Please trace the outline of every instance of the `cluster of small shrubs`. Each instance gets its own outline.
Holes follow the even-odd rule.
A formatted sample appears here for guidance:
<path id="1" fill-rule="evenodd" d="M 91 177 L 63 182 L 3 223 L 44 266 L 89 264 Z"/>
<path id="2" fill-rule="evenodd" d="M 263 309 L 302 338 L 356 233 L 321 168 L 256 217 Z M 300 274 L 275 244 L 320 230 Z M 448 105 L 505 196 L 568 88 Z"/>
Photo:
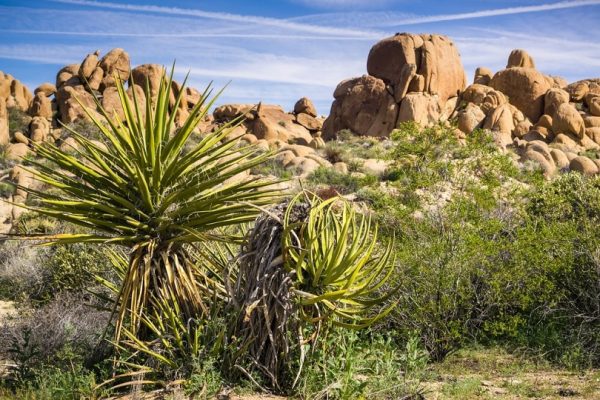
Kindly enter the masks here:
<path id="1" fill-rule="evenodd" d="M 435 128 L 417 132 L 409 127 L 394 134 L 398 145 L 394 150 L 398 171 L 391 183 L 396 191 L 367 187 L 359 190 L 358 197 L 369 205 L 386 234 L 396 236 L 398 267 L 395 277 L 400 287 L 394 300 L 398 304 L 382 329 L 396 333 L 405 341 L 410 333 L 417 331 L 432 360 L 441 360 L 450 353 L 473 342 L 496 343 L 527 350 L 569 367 L 600 366 L 600 266 L 599 262 L 600 241 L 596 233 L 600 209 L 599 180 L 574 173 L 565 174 L 546 182 L 538 171 L 521 171 L 508 156 L 499 152 L 480 131 L 459 146 L 447 131 L 436 132 Z M 438 182 L 451 182 L 456 179 L 456 168 L 462 169 L 458 183 L 465 189 L 454 191 L 449 201 L 440 207 L 424 210 L 422 199 L 414 194 L 416 190 L 436 192 Z M 410 166 L 403 163 L 406 158 L 410 159 Z"/>
<path id="2" fill-rule="evenodd" d="M 600 239 L 596 233 L 600 218 L 600 178 L 590 178 L 568 173 L 546 182 L 539 171 L 522 171 L 507 155 L 500 152 L 483 132 L 475 132 L 462 145 L 443 126 L 422 130 L 410 124 L 394 133 L 389 146 L 369 140 L 363 155 L 393 160 L 390 168 L 382 177 L 342 173 L 320 167 L 308 180 L 312 186 L 326 185 L 322 198 L 356 192 L 356 198 L 380 225 L 382 247 L 393 244 L 396 266 L 390 281 L 379 291 L 394 294 L 386 300 L 391 312 L 368 330 L 356 331 L 332 327 L 325 329 L 318 345 L 301 347 L 307 354 L 303 374 L 299 376 L 293 395 L 312 399 L 397 398 L 421 393 L 420 383 L 429 361 L 439 361 L 464 346 L 479 343 L 526 349 L 570 368 L 596 367 L 600 365 Z M 28 305 L 3 327 L 0 347 L 5 349 L 1 357 L 17 361 L 12 381 L 3 385 L 14 393 L 48 393 L 47 398 L 78 398 L 92 395 L 94 387 L 108 377 L 111 347 L 102 345 L 112 305 L 84 292 L 97 292 L 96 277 L 117 281 L 106 258 L 85 245 L 38 249 L 4 242 L 0 260 L 0 298 L 17 299 Z M 145 358 L 121 348 L 123 359 L 134 360 L 147 368 L 145 377 L 174 381 L 185 377 L 184 393 L 208 399 L 230 384 L 262 388 L 266 381 L 236 365 L 243 372 L 234 377 L 223 370 L 223 357 L 236 342 L 226 342 L 223 326 L 231 317 L 227 302 L 215 293 L 208 324 L 195 331 L 192 319 L 178 328 L 191 341 L 180 340 L 181 347 L 171 347 L 164 337 L 158 337 Z M 331 162 L 348 160 L 343 140 L 352 141 L 351 146 L 360 146 L 359 141 L 345 137 L 326 151 Z M 452 194 L 442 203 L 425 207 L 427 194 L 434 198 L 441 187 Z M 276 164 L 255 167 L 255 171 L 274 172 Z M 195 354 L 181 351 L 194 345 L 203 349 Z M 27 231 L 45 231 L 39 224 L 31 224 Z M 304 326 L 303 338 L 315 333 Z M 61 387 L 70 394 L 59 397 Z M 285 178 L 283 170 L 273 173 Z M 212 251 L 224 253 L 217 245 Z"/>
<path id="3" fill-rule="evenodd" d="M 24 133 L 28 131 L 31 118 L 26 112 L 17 107 L 11 107 L 7 109 L 8 113 L 9 131 L 12 133 L 19 131 Z"/>

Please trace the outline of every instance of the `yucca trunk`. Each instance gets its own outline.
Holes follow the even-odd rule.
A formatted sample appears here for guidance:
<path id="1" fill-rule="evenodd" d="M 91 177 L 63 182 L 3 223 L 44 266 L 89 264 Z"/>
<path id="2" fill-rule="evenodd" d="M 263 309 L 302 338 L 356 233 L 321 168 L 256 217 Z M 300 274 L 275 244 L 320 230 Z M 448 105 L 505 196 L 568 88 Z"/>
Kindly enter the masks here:
<path id="1" fill-rule="evenodd" d="M 296 306 L 292 291 L 294 280 L 293 273 L 284 268 L 282 251 L 283 219 L 288 204 L 284 202 L 259 216 L 241 253 L 239 264 L 239 271 L 234 287 L 230 288 L 230 294 L 236 318 L 232 326 L 235 350 L 226 361 L 228 367 L 249 376 L 250 372 L 246 369 L 250 365 L 268 379 L 271 387 L 281 392 L 290 387 L 296 374 L 292 369 L 297 366 L 298 353 L 302 339 Z M 295 205 L 295 219 L 302 222 L 307 216 L 308 208 L 307 204 Z"/>
<path id="2" fill-rule="evenodd" d="M 117 342 L 122 328 L 121 323 L 124 322 L 127 314 L 131 319 L 125 328 L 141 339 L 146 335 L 140 330 L 141 320 L 145 317 L 156 318 L 166 301 L 173 309 L 179 310 L 182 320 L 197 319 L 205 317 L 207 310 L 203 302 L 195 266 L 189 253 L 184 246 L 168 244 L 153 241 L 134 247 L 130 255 L 128 267 L 118 299 L 119 309 L 121 314 L 117 320 Z"/>

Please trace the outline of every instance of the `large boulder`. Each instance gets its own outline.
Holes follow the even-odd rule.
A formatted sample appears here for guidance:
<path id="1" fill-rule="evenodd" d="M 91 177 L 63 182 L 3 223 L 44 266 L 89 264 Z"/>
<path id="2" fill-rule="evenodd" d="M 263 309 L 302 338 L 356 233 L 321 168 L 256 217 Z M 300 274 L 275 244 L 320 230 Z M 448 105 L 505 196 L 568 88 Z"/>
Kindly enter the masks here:
<path id="1" fill-rule="evenodd" d="M 506 68 L 521 67 L 527 68 L 531 68 L 535 69 L 535 64 L 533 59 L 525 50 L 519 49 L 515 49 L 510 53 Z"/>
<path id="2" fill-rule="evenodd" d="M 14 105 L 18 108 L 25 111 L 29 109 L 32 98 L 33 97 L 31 93 L 28 88 L 19 81 L 15 79 L 11 84 L 11 94 L 13 98 L 15 103 Z"/>
<path id="3" fill-rule="evenodd" d="M 55 85 L 51 83 L 47 82 L 43 83 L 34 90 L 34 95 L 41 93 L 47 97 L 49 97 L 55 94 L 57 89 Z"/>
<path id="4" fill-rule="evenodd" d="M 569 94 L 571 101 L 576 102 L 581 102 L 589 92 L 589 83 L 586 81 L 579 81 L 568 85 L 565 89 Z"/>
<path id="5" fill-rule="evenodd" d="M 476 105 L 481 105 L 489 92 L 494 90 L 490 87 L 479 83 L 474 83 L 466 88 L 461 94 L 460 99 L 466 103 L 472 103 Z"/>
<path id="6" fill-rule="evenodd" d="M 66 83 L 73 78 L 77 76 L 80 68 L 80 64 L 71 64 L 64 67 L 58 71 L 56 79 L 56 88 L 59 89 Z M 77 77 L 77 82 L 81 83 L 78 78 Z"/>
<path id="7" fill-rule="evenodd" d="M 551 116 L 554 115 L 560 105 L 565 103 L 569 103 L 569 93 L 564 90 L 557 88 L 553 88 L 547 91 L 545 95 L 544 106 L 544 114 Z"/>
<path id="8" fill-rule="evenodd" d="M 76 86 L 71 86 L 63 85 L 56 94 L 57 104 L 60 114 L 60 120 L 66 124 L 71 123 L 79 119 L 83 119 L 88 118 L 84 108 L 95 111 L 96 107 L 96 103 L 92 94 L 88 93 L 82 85 Z"/>
<path id="9" fill-rule="evenodd" d="M 312 137 L 307 129 L 295 122 L 294 115 L 286 113 L 281 107 L 275 106 L 266 106 L 259 104 L 255 112 L 256 114 L 250 124 L 250 133 L 254 134 L 258 140 L 263 139 L 269 142 L 292 142 L 300 140 L 305 143 L 310 143 Z"/>
<path id="10" fill-rule="evenodd" d="M 560 133 L 571 134 L 581 139 L 584 137 L 585 131 L 585 124 L 581 115 L 574 106 L 568 103 L 562 103 L 557 109 L 552 118 L 552 129 L 556 134 Z"/>
<path id="11" fill-rule="evenodd" d="M 484 67 L 478 67 L 475 72 L 474 76 L 474 80 L 473 83 L 475 84 L 488 85 L 493 76 L 493 75 L 492 71 L 488 68 Z"/>
<path id="12" fill-rule="evenodd" d="M 463 133 L 469 134 L 478 128 L 482 127 L 484 121 L 487 115 L 482 111 L 480 107 L 470 102 L 466 107 L 458 112 L 458 127 Z"/>
<path id="13" fill-rule="evenodd" d="M 519 109 L 531 122 L 536 122 L 544 112 L 544 97 L 547 91 L 551 88 L 543 74 L 533 68 L 517 67 L 513 67 L 497 72 L 490 82 L 490 86 L 506 95 L 510 103 Z"/>
<path id="14" fill-rule="evenodd" d="M 148 84 L 152 98 L 155 99 L 158 93 L 159 88 L 161 80 L 165 73 L 165 69 L 163 66 L 156 64 L 144 64 L 134 68 L 131 72 L 132 83 L 139 85 L 144 89 Z"/>
<path id="15" fill-rule="evenodd" d="M 109 87 L 103 92 L 102 107 L 107 113 L 119 120 L 125 120 L 125 115 L 118 92 L 117 87 Z M 141 105 L 145 104 L 145 95 L 143 89 L 138 85 L 133 85 L 128 88 L 126 92 L 132 104 L 133 104 L 133 92 L 135 89 L 135 95 L 137 100 Z M 141 118 L 144 118 L 146 111 L 144 107 L 140 107 Z"/>
<path id="16" fill-rule="evenodd" d="M 103 85 L 106 87 L 115 86 L 115 76 L 124 82 L 129 78 L 130 70 L 130 59 L 128 53 L 120 48 L 115 48 L 108 52 L 100 61 L 100 66 L 103 70 L 105 74 L 105 78 L 103 80 Z"/>
<path id="17" fill-rule="evenodd" d="M 84 82 L 90 78 L 99 64 L 99 53 L 95 52 L 87 55 L 83 62 L 82 62 L 78 71 L 78 75 L 83 82 Z"/>
<path id="18" fill-rule="evenodd" d="M 304 113 L 298 113 L 295 118 L 295 121 L 300 125 L 304 127 L 310 131 L 313 132 L 319 131 L 322 127 L 321 121 L 314 117 L 308 114 Z"/>
<path id="19" fill-rule="evenodd" d="M 215 108 L 213 112 L 213 116 L 216 121 L 225 121 L 236 118 L 242 115 L 245 115 L 257 107 L 255 104 L 227 104 Z M 271 106 L 266 105 L 262 105 L 263 108 L 267 108 Z"/>
<path id="20" fill-rule="evenodd" d="M 46 140 L 50 132 L 51 126 L 50 122 L 45 118 L 37 116 L 32 119 L 30 126 L 30 137 L 33 142 L 42 142 Z"/>
<path id="21" fill-rule="evenodd" d="M 6 102 L 4 98 L 0 97 L 0 146 L 4 146 L 8 144 L 10 140 L 9 133 L 9 126 L 8 115 L 6 106 Z"/>
<path id="22" fill-rule="evenodd" d="M 42 92 L 38 92 L 34 97 L 31 106 L 28 113 L 32 116 L 36 116 L 46 118 L 52 118 L 53 114 L 52 107 L 52 103 L 50 99 Z"/>
<path id="23" fill-rule="evenodd" d="M 600 117 L 600 97 L 594 97 L 589 100 L 588 105 L 589 103 L 589 110 L 591 115 L 596 117 Z"/>
<path id="24" fill-rule="evenodd" d="M 317 117 L 317 112 L 315 107 L 312 101 L 306 97 L 303 97 L 296 102 L 294 108 L 294 113 L 297 114 L 307 114 L 312 117 Z"/>
<path id="25" fill-rule="evenodd" d="M 401 103 L 398 118 L 398 124 L 409 121 L 413 121 L 424 127 L 430 126 L 436 123 L 440 118 L 442 110 L 441 110 L 437 96 L 433 96 L 425 93 L 408 93 Z"/>
<path id="26" fill-rule="evenodd" d="M 466 85 L 466 79 L 459 53 L 451 40 L 445 36 L 424 34 L 420 35 L 402 33 L 382 40 L 373 46 L 368 56 L 367 69 L 369 74 L 395 87 L 400 86 L 404 87 L 407 83 L 407 76 L 411 76 L 413 80 L 418 76 L 417 81 L 422 80 L 423 88 L 416 88 L 427 93 L 439 95 L 440 102 L 444 103 L 448 98 L 456 96 Z M 416 75 L 410 73 L 412 69 L 405 67 L 412 64 L 416 70 Z M 396 95 L 396 101 L 400 100 Z"/>
<path id="27" fill-rule="evenodd" d="M 11 94 L 10 87 L 11 89 L 12 80 L 14 79 L 10 74 L 6 74 L 1 71 L 0 72 L 0 98 L 2 98 L 6 101 Z"/>
<path id="28" fill-rule="evenodd" d="M 30 154 L 31 152 L 30 148 L 26 144 L 20 143 L 11 143 L 6 146 L 5 155 L 6 159 L 14 161 L 22 161 L 22 159 Z"/>
<path id="29" fill-rule="evenodd" d="M 395 127 L 398 107 L 392 96 L 388 91 L 384 81 L 372 76 L 365 75 L 360 78 L 356 78 L 340 83 L 334 93 L 335 100 L 332 105 L 330 114 L 323 126 L 323 138 L 328 139 L 333 138 L 337 132 L 343 129 L 348 129 L 357 134 L 371 136 L 387 136 Z"/>
<path id="30" fill-rule="evenodd" d="M 484 123 L 484 128 L 493 132 L 495 141 L 499 146 L 503 148 L 512 143 L 512 132 L 515 128 L 515 125 L 513 115 L 513 111 L 508 103 L 496 108 L 486 119 Z"/>
<path id="31" fill-rule="evenodd" d="M 583 156 L 579 156 L 573 159 L 572 159 L 569 166 L 571 170 L 576 171 L 589 176 L 597 174 L 599 171 L 598 167 L 590 158 Z"/>

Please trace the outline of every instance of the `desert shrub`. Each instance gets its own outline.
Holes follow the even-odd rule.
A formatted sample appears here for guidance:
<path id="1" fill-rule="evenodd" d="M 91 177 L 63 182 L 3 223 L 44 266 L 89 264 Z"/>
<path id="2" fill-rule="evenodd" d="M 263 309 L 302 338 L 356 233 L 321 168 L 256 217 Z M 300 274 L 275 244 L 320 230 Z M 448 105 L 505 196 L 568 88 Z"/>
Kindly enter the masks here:
<path id="1" fill-rule="evenodd" d="M 33 247 L 28 243 L 22 243 L 7 241 L 0 244 L 0 296 L 5 299 L 9 299 L 13 300 L 25 298 L 36 291 L 31 289 L 42 285 L 43 278 L 40 272 L 41 267 L 50 249 Z"/>
<path id="2" fill-rule="evenodd" d="M 322 151 L 325 159 L 332 163 L 343 162 L 348 162 L 348 151 L 346 146 L 339 142 L 333 141 L 329 141 L 331 142 L 327 142 L 325 147 Z"/>
<path id="3" fill-rule="evenodd" d="M 343 174 L 331 168 L 320 167 L 309 176 L 309 182 L 316 185 L 319 184 L 329 185 L 339 193 L 342 194 L 346 194 L 355 192 L 363 187 L 372 185 L 377 182 L 377 177 L 370 175 L 361 175 Z"/>
<path id="4" fill-rule="evenodd" d="M 35 246 L 31 243 L 5 242 L 0 245 L 3 250 L 0 254 L 0 293 L 4 298 L 32 302 L 38 305 L 45 303 L 63 291 L 81 292 L 96 285 L 94 275 L 106 275 L 110 269 L 106 258 L 88 245 L 76 244 L 53 248 Z"/>
<path id="5" fill-rule="evenodd" d="M 100 361 L 109 354 L 102 337 L 108 323 L 110 312 L 97 309 L 102 305 L 96 302 L 94 297 L 71 294 L 62 294 L 38 309 L 22 310 L 19 315 L 4 322 L 0 332 L 0 358 L 13 360 L 16 364 L 12 371 L 11 378 L 22 384 L 34 378 L 37 370 L 45 365 L 52 365 L 59 368 L 66 368 L 72 365 L 86 363 L 92 365 Z"/>
<path id="6" fill-rule="evenodd" d="M 9 127 L 9 131 L 12 133 L 19 131 L 25 133 L 28 131 L 30 122 L 31 122 L 31 117 L 24 111 L 16 107 L 12 107 L 7 109 L 8 113 Z"/>
<path id="7" fill-rule="evenodd" d="M 86 118 L 80 118 L 75 121 L 67 125 L 66 124 L 65 134 L 68 135 L 70 131 L 74 131 L 86 138 L 90 140 L 102 140 L 103 136 L 98 126 L 88 119 Z"/>
<path id="8" fill-rule="evenodd" d="M 506 246 L 503 268 L 496 273 L 493 280 L 493 302 L 498 304 L 498 318 L 486 324 L 486 330 L 496 337 L 508 337 L 520 345 L 547 356 L 570 367 L 600 366 L 600 239 L 597 234 L 597 226 L 600 219 L 600 181 L 596 178 L 585 178 L 578 174 L 566 174 L 533 190 L 526 208 L 527 218 L 514 232 L 510 246 Z"/>
<path id="9" fill-rule="evenodd" d="M 329 332 L 324 344 L 309 360 L 308 370 L 300 384 L 299 392 L 304 399 L 354 399 L 361 398 L 376 399 L 407 398 L 420 392 L 420 382 L 427 367 L 428 355 L 421 347 L 418 339 L 413 338 L 407 343 L 405 348 L 400 348 L 388 337 L 368 331 L 360 332 L 336 329 Z"/>
<path id="10" fill-rule="evenodd" d="M 398 305 L 386 325 L 405 340 L 410 331 L 417 331 L 433 359 L 440 360 L 453 351 L 473 341 L 501 343 L 538 353 L 570 367 L 599 365 L 600 359 L 600 239 L 596 234 L 600 215 L 600 180 L 567 173 L 547 183 L 533 180 L 528 191 L 515 192 L 500 200 L 490 196 L 489 188 L 479 196 L 456 197 L 437 213 L 424 213 L 418 221 L 411 217 L 393 219 L 400 268 L 395 276 L 401 286 L 397 296 Z M 398 206 L 394 207 L 393 198 L 377 193 L 368 193 L 371 205 L 378 210 L 380 221 L 405 212 Z"/>
<path id="11" fill-rule="evenodd" d="M 98 385 L 98 379 L 95 373 L 86 369 L 80 365 L 73 364 L 68 368 L 63 369 L 50 366 L 45 366 L 35 370 L 34 375 L 29 380 L 18 387 L 8 388 L 0 388 L 0 399 L 5 400 L 16 399 L 73 400 L 97 398 L 102 397 L 102 392 L 94 388 Z"/>
<path id="12" fill-rule="evenodd" d="M 53 248 L 48 257 L 43 263 L 41 272 L 43 279 L 35 297 L 32 299 L 43 301 L 52 297 L 57 293 L 65 291 L 82 292 L 96 285 L 95 280 L 95 275 L 105 276 L 110 274 L 110 265 L 102 253 L 93 248 L 89 245 L 81 244 L 74 244 Z"/>
<path id="13" fill-rule="evenodd" d="M 502 224 L 489 215 L 483 216 L 478 220 L 469 215 L 470 208 L 467 202 L 458 202 L 441 214 L 427 215 L 417 223 L 404 225 L 397 231 L 398 243 L 397 252 L 400 266 L 396 278 L 401 286 L 396 300 L 398 304 L 391 315 L 390 324 L 405 340 L 411 332 L 419 332 L 424 345 L 434 360 L 440 360 L 469 341 L 476 337 L 483 321 L 491 317 L 489 306 L 486 301 L 488 273 L 497 260 L 498 241 L 493 239 L 501 235 Z"/>
<path id="14" fill-rule="evenodd" d="M 197 357 L 191 361 L 191 372 L 189 377 L 186 381 L 184 389 L 186 395 L 201 399 L 206 398 L 214 398 L 219 392 L 224 385 L 224 380 L 218 368 L 219 360 L 212 356 L 205 356 L 203 357 Z"/>
<path id="15" fill-rule="evenodd" d="M 283 179 L 289 179 L 293 177 L 292 172 L 286 169 L 278 160 L 274 159 L 270 159 L 266 161 L 255 167 L 250 172 L 255 175 L 272 176 Z"/>
<path id="16" fill-rule="evenodd" d="M 5 198 L 5 199 L 12 195 L 14 192 L 14 185 L 8 182 L 0 182 L 0 198 Z"/>

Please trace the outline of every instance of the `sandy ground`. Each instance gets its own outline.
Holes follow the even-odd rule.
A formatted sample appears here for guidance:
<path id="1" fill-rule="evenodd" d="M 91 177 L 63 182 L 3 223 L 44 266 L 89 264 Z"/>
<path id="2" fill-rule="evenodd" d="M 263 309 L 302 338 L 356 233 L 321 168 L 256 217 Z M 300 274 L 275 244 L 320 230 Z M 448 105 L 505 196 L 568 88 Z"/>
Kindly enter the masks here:
<path id="1" fill-rule="evenodd" d="M 479 351 L 456 356 L 433 368 L 436 373 L 434 379 L 429 379 L 422 384 L 424 397 L 429 400 L 454 399 L 566 399 L 585 400 L 600 399 L 600 371 L 596 370 L 580 371 L 572 371 L 553 368 L 547 365 L 537 365 L 531 362 L 503 352 L 489 351 Z"/>
<path id="2" fill-rule="evenodd" d="M 0 322 L 2 321 L 5 316 L 9 315 L 15 311 L 13 302 L 9 302 L 0 300 Z"/>

